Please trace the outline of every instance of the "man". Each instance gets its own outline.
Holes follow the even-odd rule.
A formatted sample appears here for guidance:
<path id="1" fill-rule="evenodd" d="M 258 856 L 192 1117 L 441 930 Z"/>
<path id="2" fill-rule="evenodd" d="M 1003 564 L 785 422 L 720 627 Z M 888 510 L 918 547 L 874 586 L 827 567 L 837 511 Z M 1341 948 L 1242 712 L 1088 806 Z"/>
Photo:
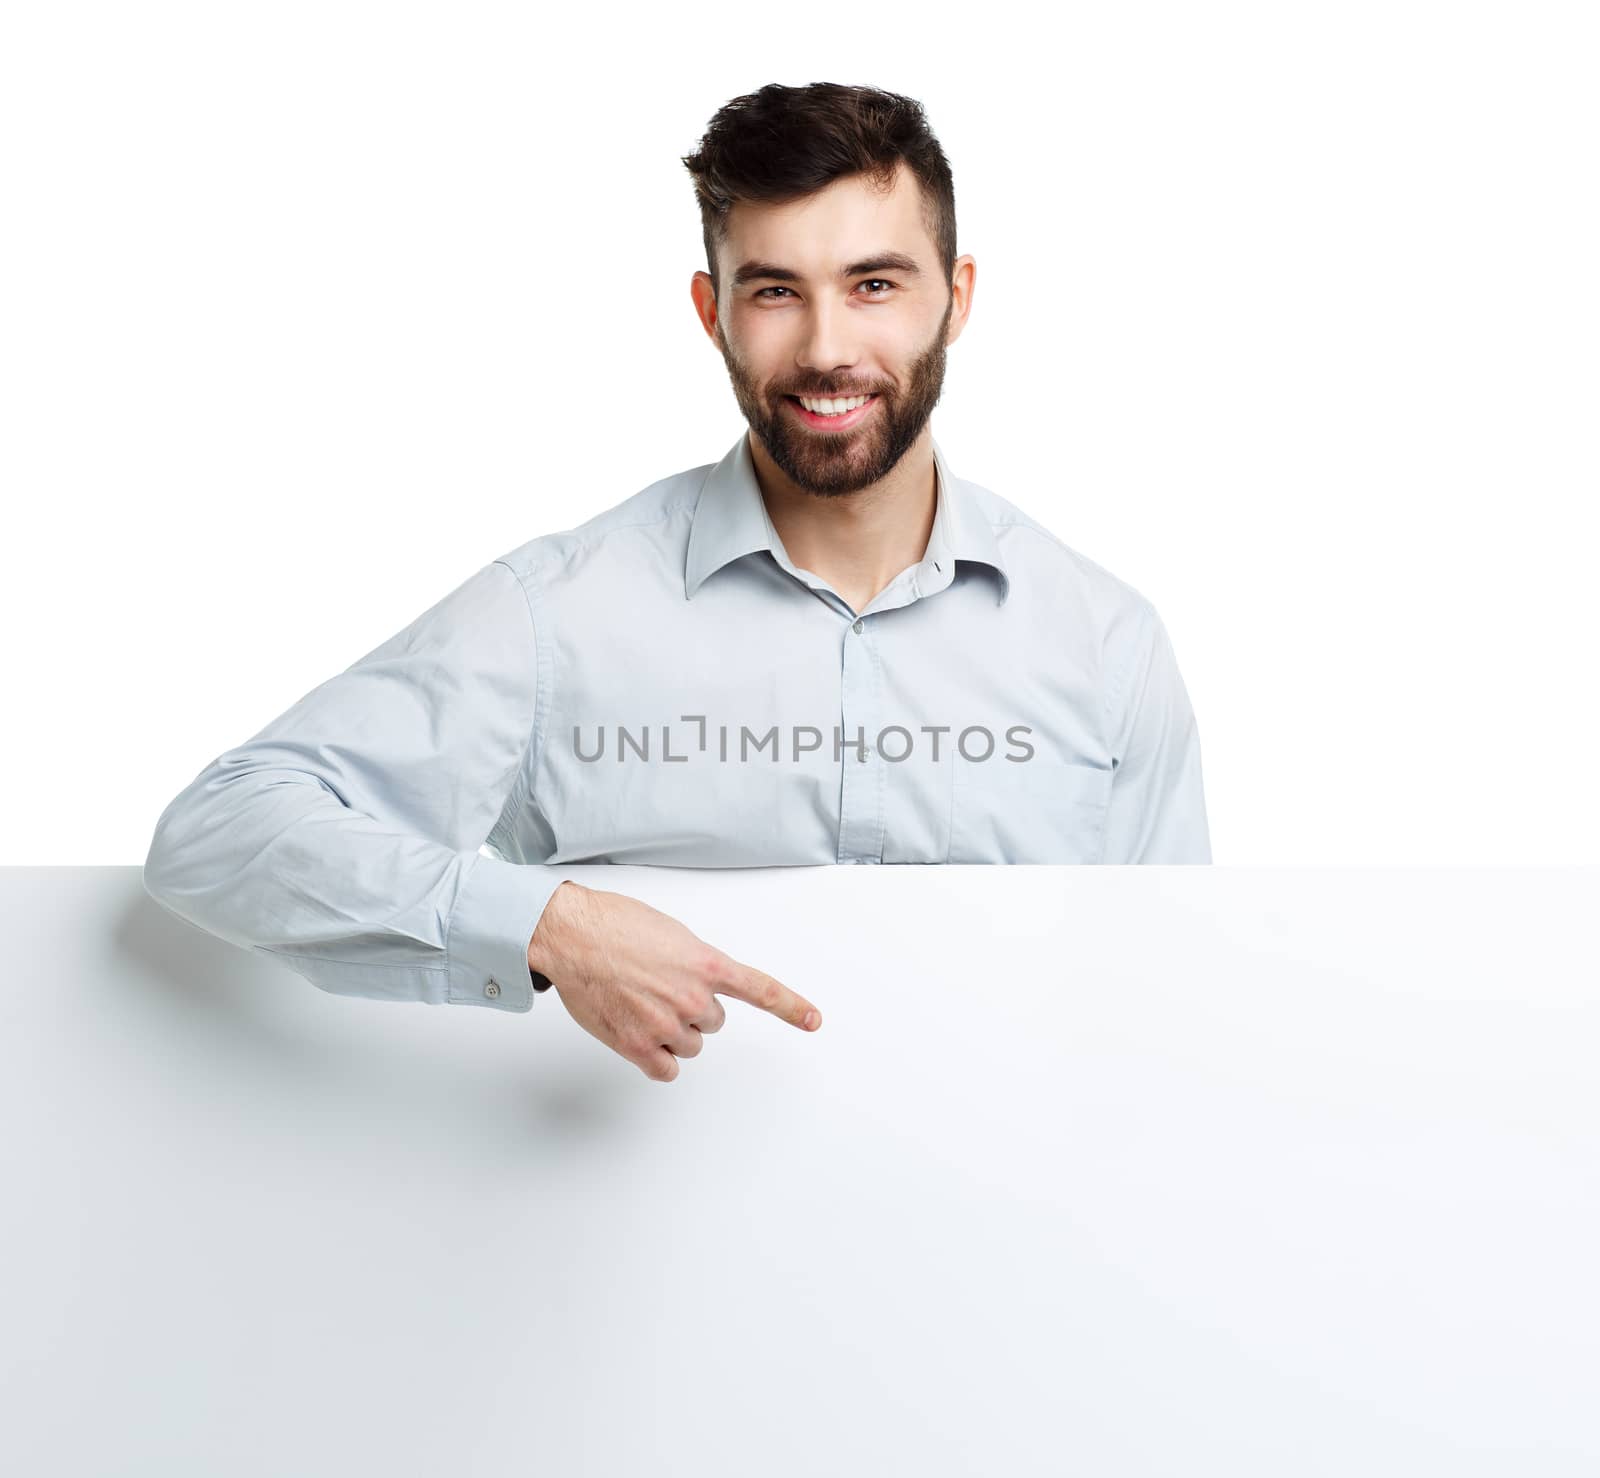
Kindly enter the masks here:
<path id="1" fill-rule="evenodd" d="M 1169 638 L 1150 603 L 993 492 L 954 476 L 930 429 L 946 357 L 972 309 L 975 261 L 956 254 L 951 171 L 916 102 L 866 88 L 769 86 L 725 106 L 690 159 L 710 270 L 692 276 L 694 308 L 723 358 L 748 429 L 719 461 L 666 477 L 572 530 L 544 535 L 489 563 L 401 631 L 200 773 L 161 815 L 144 870 L 147 890 L 168 908 L 221 937 L 272 956 L 329 992 L 523 1010 L 549 984 L 580 1025 L 656 1079 L 669 1082 L 725 1019 L 718 995 L 731 995 L 814 1031 L 821 1017 L 809 1001 L 634 898 L 580 885 L 562 865 L 599 861 L 704 867 L 880 863 L 1210 862 L 1197 731 Z"/>

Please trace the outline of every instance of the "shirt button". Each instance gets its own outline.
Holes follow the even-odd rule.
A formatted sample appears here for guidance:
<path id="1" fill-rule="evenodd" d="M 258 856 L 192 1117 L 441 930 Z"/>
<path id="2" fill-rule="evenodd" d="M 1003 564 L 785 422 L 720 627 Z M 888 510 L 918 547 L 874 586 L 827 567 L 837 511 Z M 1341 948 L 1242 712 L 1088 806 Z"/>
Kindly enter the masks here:
<path id="1" fill-rule="evenodd" d="M 854 632 L 860 634 L 863 628 L 863 622 L 860 618 L 854 621 L 852 628 Z"/>
<path id="2" fill-rule="evenodd" d="M 497 998 L 500 993 L 500 988 L 497 982 L 492 979 L 490 979 L 484 990 L 484 994 L 488 997 L 493 998 Z"/>

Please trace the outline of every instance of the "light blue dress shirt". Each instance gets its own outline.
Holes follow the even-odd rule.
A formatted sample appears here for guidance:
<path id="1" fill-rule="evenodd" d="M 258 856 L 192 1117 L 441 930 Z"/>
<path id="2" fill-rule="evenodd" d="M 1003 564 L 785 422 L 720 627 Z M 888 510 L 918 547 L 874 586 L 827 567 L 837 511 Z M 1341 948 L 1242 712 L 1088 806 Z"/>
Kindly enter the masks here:
<path id="1" fill-rule="evenodd" d="M 160 815 L 143 873 L 148 892 L 168 909 L 219 937 L 273 957 L 330 993 L 527 1011 L 534 997 L 526 950 L 545 904 L 574 864 L 602 862 L 712 868 L 849 863 L 1209 863 L 1198 728 L 1165 628 L 1150 602 L 995 493 L 954 476 L 935 441 L 936 515 L 926 551 L 858 613 L 824 579 L 791 563 L 766 511 L 745 432 L 722 459 L 660 480 L 572 530 L 544 535 L 483 566 L 406 627 L 201 771 Z"/>

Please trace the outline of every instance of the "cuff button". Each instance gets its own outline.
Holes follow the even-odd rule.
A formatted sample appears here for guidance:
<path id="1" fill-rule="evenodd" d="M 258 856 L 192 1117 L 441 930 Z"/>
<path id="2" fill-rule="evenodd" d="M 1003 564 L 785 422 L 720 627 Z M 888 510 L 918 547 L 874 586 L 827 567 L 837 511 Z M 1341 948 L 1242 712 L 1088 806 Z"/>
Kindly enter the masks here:
<path id="1" fill-rule="evenodd" d="M 500 993 L 500 987 L 498 983 L 491 978 L 485 987 L 484 994 L 490 998 L 497 998 Z"/>

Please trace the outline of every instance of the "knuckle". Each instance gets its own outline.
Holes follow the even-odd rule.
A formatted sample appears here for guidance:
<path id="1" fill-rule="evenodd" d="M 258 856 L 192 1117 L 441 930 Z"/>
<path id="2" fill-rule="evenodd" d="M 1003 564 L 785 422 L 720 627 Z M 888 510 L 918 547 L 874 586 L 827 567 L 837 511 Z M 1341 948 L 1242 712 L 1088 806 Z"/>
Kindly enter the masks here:
<path id="1" fill-rule="evenodd" d="M 632 1059 L 645 1075 L 653 1079 L 659 1079 L 664 1076 L 665 1068 L 656 1049 L 652 1048 L 642 1049 Z"/>
<path id="2" fill-rule="evenodd" d="M 685 1020 L 697 1023 L 715 1018 L 720 1008 L 714 993 L 709 990 L 702 990 L 694 994 L 687 1003 L 683 1013 Z"/>
<path id="3" fill-rule="evenodd" d="M 726 964 L 723 952 L 710 944 L 703 944 L 698 951 L 694 963 L 694 974 L 707 992 L 725 981 L 727 974 Z"/>

